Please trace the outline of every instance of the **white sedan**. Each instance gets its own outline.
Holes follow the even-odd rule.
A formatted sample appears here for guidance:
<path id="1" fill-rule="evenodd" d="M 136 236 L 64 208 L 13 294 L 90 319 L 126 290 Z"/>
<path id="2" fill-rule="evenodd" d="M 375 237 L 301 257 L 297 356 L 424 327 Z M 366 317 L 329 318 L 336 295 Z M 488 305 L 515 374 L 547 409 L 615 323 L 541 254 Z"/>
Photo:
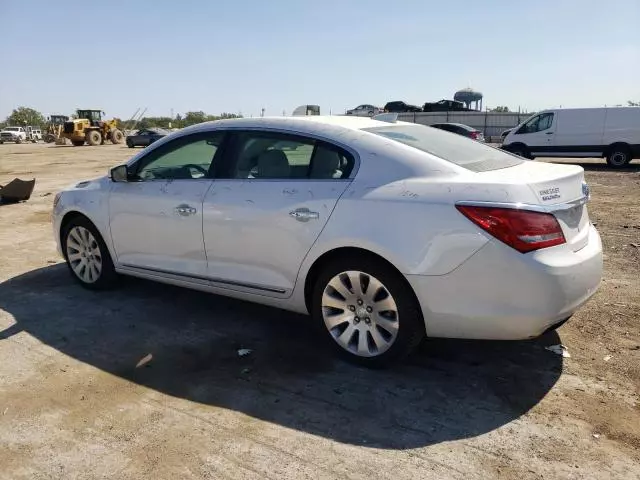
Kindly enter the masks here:
<path id="1" fill-rule="evenodd" d="M 130 275 L 243 299 L 311 315 L 338 351 L 367 366 L 383 366 L 408 354 L 424 336 L 481 339 L 522 339 L 535 337 L 567 320 L 597 289 L 602 275 L 602 241 L 587 214 L 588 189 L 579 166 L 536 163 L 448 132 L 395 120 L 393 113 L 373 119 L 361 117 L 292 117 L 224 120 L 196 125 L 166 136 L 102 178 L 79 183 L 55 196 L 53 220 L 55 239 L 75 279 L 89 289 L 105 289 L 117 283 L 118 275 Z"/>

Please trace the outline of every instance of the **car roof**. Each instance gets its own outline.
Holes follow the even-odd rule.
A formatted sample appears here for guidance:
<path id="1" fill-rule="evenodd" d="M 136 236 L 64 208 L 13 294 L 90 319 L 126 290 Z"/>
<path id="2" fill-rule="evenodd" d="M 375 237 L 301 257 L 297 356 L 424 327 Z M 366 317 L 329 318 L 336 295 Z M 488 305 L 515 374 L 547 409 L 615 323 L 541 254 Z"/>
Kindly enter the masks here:
<path id="1" fill-rule="evenodd" d="M 198 124 L 181 130 L 185 132 L 193 132 L 201 130 L 207 130 L 213 127 L 229 128 L 264 129 L 285 129 L 305 133 L 318 133 L 321 129 L 330 134 L 338 134 L 345 129 L 353 130 L 389 126 L 389 122 L 384 122 L 365 117 L 341 115 L 339 116 L 310 116 L 242 118 L 220 120 Z"/>

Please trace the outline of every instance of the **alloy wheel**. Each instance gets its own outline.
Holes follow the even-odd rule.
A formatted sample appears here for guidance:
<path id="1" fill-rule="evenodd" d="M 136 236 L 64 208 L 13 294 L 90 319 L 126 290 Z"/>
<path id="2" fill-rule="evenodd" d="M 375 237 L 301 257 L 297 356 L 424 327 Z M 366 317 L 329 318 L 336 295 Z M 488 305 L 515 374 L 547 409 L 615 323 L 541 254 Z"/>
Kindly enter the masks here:
<path id="1" fill-rule="evenodd" d="M 351 270 L 337 274 L 327 283 L 322 296 L 322 313 L 325 325 L 335 341 L 348 352 L 361 357 L 375 357 L 387 351 L 394 343 L 398 335 L 399 323 L 398 308 L 394 299 L 387 287 L 375 277 L 364 272 Z"/>
<path id="2" fill-rule="evenodd" d="M 102 271 L 102 256 L 99 245 L 95 238 L 89 230 L 81 226 L 75 226 L 68 233 L 66 245 L 66 252 L 68 261 L 75 275 L 84 283 L 94 283 L 99 279 Z"/>

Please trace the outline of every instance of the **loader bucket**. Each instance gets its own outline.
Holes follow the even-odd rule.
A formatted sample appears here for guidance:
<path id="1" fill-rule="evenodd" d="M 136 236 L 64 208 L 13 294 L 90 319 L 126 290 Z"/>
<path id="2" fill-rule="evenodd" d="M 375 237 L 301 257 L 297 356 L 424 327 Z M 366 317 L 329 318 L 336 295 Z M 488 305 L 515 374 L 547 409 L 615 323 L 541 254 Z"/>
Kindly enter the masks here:
<path id="1" fill-rule="evenodd" d="M 32 194 L 35 184 L 35 179 L 24 181 L 16 178 L 4 186 L 0 186 L 0 203 L 14 203 L 28 200 Z"/>

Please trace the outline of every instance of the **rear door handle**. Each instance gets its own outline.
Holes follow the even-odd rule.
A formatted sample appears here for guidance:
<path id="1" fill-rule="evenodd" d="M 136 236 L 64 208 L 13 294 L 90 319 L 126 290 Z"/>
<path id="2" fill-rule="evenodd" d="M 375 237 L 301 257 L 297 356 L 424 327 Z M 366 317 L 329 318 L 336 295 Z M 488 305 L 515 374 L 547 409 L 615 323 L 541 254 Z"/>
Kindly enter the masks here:
<path id="1" fill-rule="evenodd" d="M 188 216 L 193 215 L 197 213 L 197 209 L 186 204 L 182 204 L 175 207 L 175 211 L 178 215 L 183 216 Z"/>
<path id="2" fill-rule="evenodd" d="M 304 207 L 303 208 L 299 208 L 290 212 L 289 211 L 289 215 L 299 221 L 303 222 L 307 222 L 312 219 L 319 219 L 319 212 L 310 211 L 308 208 Z"/>

